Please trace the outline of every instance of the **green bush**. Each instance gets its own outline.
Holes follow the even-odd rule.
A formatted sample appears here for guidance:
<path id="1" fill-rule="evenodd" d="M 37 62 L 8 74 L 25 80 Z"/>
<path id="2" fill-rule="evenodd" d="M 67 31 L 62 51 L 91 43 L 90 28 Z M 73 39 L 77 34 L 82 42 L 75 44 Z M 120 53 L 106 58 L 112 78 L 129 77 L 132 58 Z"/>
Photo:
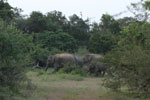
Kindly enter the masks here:
<path id="1" fill-rule="evenodd" d="M 129 27 L 122 31 L 122 33 L 123 37 L 118 46 L 119 47 L 115 49 L 109 53 L 105 56 L 104 61 L 106 63 L 110 66 L 107 72 L 114 78 L 107 78 L 105 82 L 107 87 L 115 89 L 120 88 L 125 86 L 126 87 L 133 92 L 140 93 L 150 93 L 150 72 L 149 74 L 150 69 L 149 64 L 150 66 L 150 43 L 149 45 L 150 36 L 149 34 L 150 30 L 149 28 L 150 24 L 146 24 L 148 23 L 142 25 L 135 23 L 137 24 L 131 24 L 130 27 Z M 115 85 L 118 84 L 118 86 Z"/>
<path id="2" fill-rule="evenodd" d="M 19 93 L 19 89 L 21 88 L 21 82 L 27 81 L 24 68 L 28 66 L 32 65 L 32 60 L 30 55 L 32 43 L 31 44 L 32 38 L 24 34 L 12 26 L 9 26 L 4 22 L 0 20 L 0 99 L 2 100 L 6 98 L 11 98 L 15 93 Z"/>
<path id="3" fill-rule="evenodd" d="M 87 73 L 81 68 L 77 65 L 75 64 L 69 64 L 69 63 L 65 65 L 64 68 L 60 69 L 58 73 L 66 73 L 74 75 L 87 76 Z"/>
<path id="4" fill-rule="evenodd" d="M 97 53 L 103 53 L 104 54 L 112 50 L 117 44 L 117 39 L 114 35 L 110 34 L 106 34 L 101 32 L 97 33 L 95 33 L 91 35 L 89 43 L 89 47 L 88 48 L 90 52 Z"/>
<path id="5" fill-rule="evenodd" d="M 125 50 L 119 50 L 110 54 L 111 55 L 106 56 L 107 62 L 108 63 L 111 65 L 112 65 L 109 70 L 115 78 L 115 82 L 119 82 L 121 85 L 122 86 L 126 85 L 131 89 L 133 89 L 133 91 L 142 92 L 150 92 L 150 83 L 149 85 L 150 79 L 150 72 L 149 74 L 150 66 L 149 68 L 150 62 L 150 55 L 149 51 L 141 49 L 142 48 L 132 46 L 132 48 L 128 50 L 124 49 Z M 110 81 L 107 82 L 110 83 Z"/>
<path id="6" fill-rule="evenodd" d="M 87 76 L 87 72 L 85 71 L 81 68 L 78 68 L 71 71 L 72 76 L 73 75 L 74 75 Z"/>
<path id="7" fill-rule="evenodd" d="M 78 67 L 74 64 L 70 63 L 66 64 L 65 63 L 64 67 L 59 70 L 60 73 L 71 73 L 72 71 L 73 70 L 77 68 Z"/>
<path id="8" fill-rule="evenodd" d="M 53 55 L 59 53 L 63 53 L 63 51 L 60 51 L 60 50 L 56 48 L 52 48 L 51 50 L 48 50 L 48 48 L 44 48 L 40 46 L 42 45 L 38 44 L 34 44 L 36 45 L 32 46 L 33 50 L 32 53 L 31 53 L 34 64 L 35 66 L 38 62 L 39 64 L 39 66 L 42 67 L 46 67 L 47 59 L 49 55 Z"/>
<path id="9" fill-rule="evenodd" d="M 89 53 L 88 49 L 85 47 L 80 47 L 76 53 L 74 54 L 78 56 L 78 57 L 82 57 L 84 55 Z"/>
<path id="10" fill-rule="evenodd" d="M 34 61 L 35 66 L 38 62 L 40 67 L 45 67 L 46 66 L 46 62 L 49 55 L 50 55 L 50 51 L 46 48 L 41 48 L 40 45 L 35 45 L 34 47 L 33 45 L 33 50 L 31 54 L 32 56 L 32 58 Z"/>
<path id="11" fill-rule="evenodd" d="M 63 32 L 64 31 L 60 31 L 54 32 L 46 31 L 42 33 L 36 33 L 36 41 L 37 43 L 42 45 L 43 48 L 48 48 L 49 51 L 53 50 L 54 48 L 60 51 L 70 52 L 74 52 L 77 51 L 78 47 L 75 39 L 67 33 Z"/>

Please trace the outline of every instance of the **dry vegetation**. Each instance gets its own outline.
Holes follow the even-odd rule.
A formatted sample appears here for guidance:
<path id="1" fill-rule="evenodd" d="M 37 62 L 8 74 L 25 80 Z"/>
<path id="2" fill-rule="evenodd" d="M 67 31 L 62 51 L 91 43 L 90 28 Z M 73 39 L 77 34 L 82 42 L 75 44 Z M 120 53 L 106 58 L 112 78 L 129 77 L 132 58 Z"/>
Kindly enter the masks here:
<path id="1" fill-rule="evenodd" d="M 33 89 L 32 92 L 29 97 L 25 99 L 20 98 L 17 100 L 138 100 L 136 99 L 129 99 L 128 97 L 122 96 L 122 94 L 112 92 L 101 85 L 102 83 L 102 78 L 98 78 L 88 77 L 84 78 L 80 76 L 76 75 L 59 74 L 53 75 L 48 72 L 46 73 L 42 71 L 31 71 L 27 73 L 33 84 L 34 85 L 37 87 Z"/>

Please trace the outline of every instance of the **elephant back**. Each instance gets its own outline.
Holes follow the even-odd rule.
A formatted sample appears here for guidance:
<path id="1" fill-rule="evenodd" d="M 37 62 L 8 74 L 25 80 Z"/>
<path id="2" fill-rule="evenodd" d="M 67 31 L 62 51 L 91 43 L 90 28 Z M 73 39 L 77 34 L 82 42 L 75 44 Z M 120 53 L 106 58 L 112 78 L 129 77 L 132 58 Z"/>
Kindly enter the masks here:
<path id="1" fill-rule="evenodd" d="M 71 63 L 75 63 L 76 61 L 76 57 L 74 55 L 67 53 L 63 53 L 61 54 L 57 54 L 54 56 L 55 60 L 55 63 L 61 64 L 59 63 L 63 64 L 64 62 L 64 64 Z"/>
<path id="2" fill-rule="evenodd" d="M 68 65 L 72 64 L 70 65 L 75 65 L 76 67 L 81 66 L 82 68 L 82 60 L 79 59 L 79 58 L 72 54 L 66 53 L 60 53 L 62 54 L 57 54 L 49 56 L 49 58 L 47 64 L 46 70 L 47 70 L 49 65 L 52 64 L 50 65 L 54 67 L 54 72 L 57 72 L 59 69 L 65 67 L 63 66 L 70 64 Z"/>
<path id="3" fill-rule="evenodd" d="M 63 57 L 61 58 L 68 57 L 73 57 L 73 55 L 68 53 L 60 53 L 62 54 L 57 54 L 54 56 L 59 57 Z"/>
<path id="4" fill-rule="evenodd" d="M 103 58 L 103 56 L 98 54 L 87 54 L 83 56 L 83 62 L 84 64 L 88 64 L 93 62 L 97 62 L 99 59 Z"/>

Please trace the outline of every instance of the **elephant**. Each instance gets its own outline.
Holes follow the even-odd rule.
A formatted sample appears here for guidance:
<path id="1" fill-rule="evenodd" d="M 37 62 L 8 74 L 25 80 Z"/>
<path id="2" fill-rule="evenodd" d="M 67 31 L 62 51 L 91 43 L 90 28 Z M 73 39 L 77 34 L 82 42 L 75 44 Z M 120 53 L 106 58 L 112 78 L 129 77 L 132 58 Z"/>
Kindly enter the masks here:
<path id="1" fill-rule="evenodd" d="M 55 73 L 60 69 L 64 67 L 64 65 L 69 63 L 70 64 L 75 64 L 77 66 L 82 67 L 82 62 L 79 58 L 72 54 L 66 53 L 60 53 L 62 54 L 50 55 L 47 60 L 46 69 L 44 70 L 48 71 L 46 70 L 50 67 L 48 66 L 53 66 L 54 68 L 54 73 Z"/>
<path id="2" fill-rule="evenodd" d="M 86 54 L 85 56 L 84 54 L 83 61 L 83 68 L 88 72 L 92 74 L 95 74 L 97 76 L 102 75 L 103 77 L 105 73 L 107 68 L 107 65 L 100 62 L 99 59 L 102 59 L 104 57 L 98 54 Z"/>
<path id="3" fill-rule="evenodd" d="M 95 74 L 96 76 L 100 76 L 100 75 L 104 76 L 105 73 L 107 68 L 107 65 L 99 62 L 95 62 L 97 63 L 92 63 L 88 65 L 88 67 L 87 71 L 92 74 Z"/>
<path id="4" fill-rule="evenodd" d="M 98 54 L 85 54 L 83 58 L 83 63 L 86 64 L 90 64 L 92 62 L 98 62 L 96 61 L 100 59 L 104 57 Z"/>

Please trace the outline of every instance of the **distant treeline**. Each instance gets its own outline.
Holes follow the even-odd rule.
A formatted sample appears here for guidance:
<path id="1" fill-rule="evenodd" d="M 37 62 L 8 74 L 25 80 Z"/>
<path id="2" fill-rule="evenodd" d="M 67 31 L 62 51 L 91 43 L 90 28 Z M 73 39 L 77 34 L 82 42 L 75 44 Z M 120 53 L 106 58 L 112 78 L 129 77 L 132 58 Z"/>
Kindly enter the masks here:
<path id="1" fill-rule="evenodd" d="M 127 86 L 133 91 L 140 93 L 146 93 L 150 92 L 150 69 L 149 65 L 150 61 L 150 25 L 149 21 L 150 7 L 150 1 L 142 1 L 138 3 L 133 3 L 129 9 L 129 10 L 135 14 L 135 17 L 127 17 L 116 19 L 112 16 L 108 14 L 103 14 L 99 22 L 90 23 L 90 19 L 85 20 L 81 17 L 75 14 L 71 16 L 67 19 L 62 12 L 57 11 L 53 11 L 43 14 L 37 11 L 33 11 L 28 17 L 24 17 L 20 12 L 21 10 L 17 8 L 13 8 L 6 0 L 0 0 L 0 100 L 12 98 L 13 94 L 18 94 L 22 82 L 27 81 L 25 73 L 25 68 L 34 66 L 39 61 L 44 64 L 46 62 L 48 55 L 53 54 L 64 52 L 74 53 L 80 48 L 86 48 L 92 53 L 97 53 L 105 55 L 104 63 L 106 63 L 110 66 L 109 71 L 112 75 L 111 79 L 106 77 L 106 86 L 115 90 L 120 88 L 123 86 Z"/>

